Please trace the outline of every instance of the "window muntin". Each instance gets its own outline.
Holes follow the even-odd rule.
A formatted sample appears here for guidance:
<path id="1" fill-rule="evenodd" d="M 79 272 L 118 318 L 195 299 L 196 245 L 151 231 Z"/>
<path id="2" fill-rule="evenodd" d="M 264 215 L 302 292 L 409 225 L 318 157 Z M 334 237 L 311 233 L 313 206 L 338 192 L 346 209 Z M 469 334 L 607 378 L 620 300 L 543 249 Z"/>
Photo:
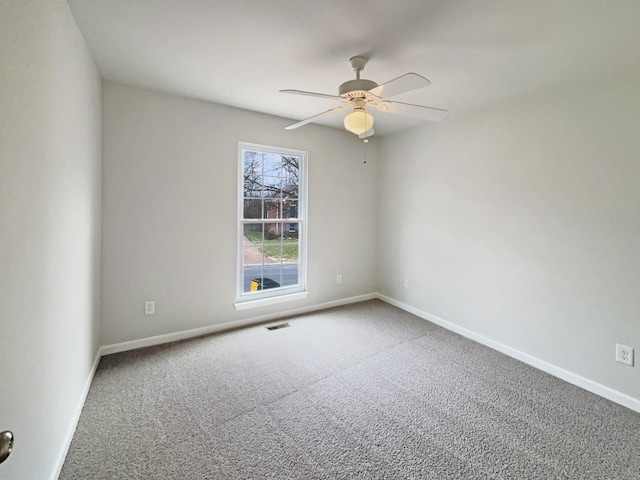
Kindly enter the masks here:
<path id="1" fill-rule="evenodd" d="M 252 144 L 239 143 L 240 180 L 239 191 L 239 248 L 237 298 L 239 302 L 277 296 L 304 291 L 306 286 L 306 258 L 305 254 L 306 230 L 306 152 Z"/>

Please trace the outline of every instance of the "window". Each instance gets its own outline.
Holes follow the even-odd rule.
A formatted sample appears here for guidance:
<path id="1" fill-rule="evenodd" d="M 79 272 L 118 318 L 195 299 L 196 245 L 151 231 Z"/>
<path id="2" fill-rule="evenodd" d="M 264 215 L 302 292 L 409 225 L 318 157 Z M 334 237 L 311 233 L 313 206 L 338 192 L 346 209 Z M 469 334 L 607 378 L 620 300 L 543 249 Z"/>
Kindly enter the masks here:
<path id="1" fill-rule="evenodd" d="M 305 260 L 306 228 L 306 152 L 246 143 L 239 143 L 238 267 L 237 298 L 236 309 L 242 309 L 306 296 L 306 264 Z"/>

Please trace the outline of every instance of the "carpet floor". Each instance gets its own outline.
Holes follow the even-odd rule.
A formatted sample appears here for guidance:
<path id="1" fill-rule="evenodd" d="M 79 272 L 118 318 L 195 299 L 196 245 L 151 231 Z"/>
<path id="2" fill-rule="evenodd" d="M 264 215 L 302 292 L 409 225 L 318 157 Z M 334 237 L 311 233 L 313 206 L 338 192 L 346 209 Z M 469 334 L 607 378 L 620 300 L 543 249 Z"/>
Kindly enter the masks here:
<path id="1" fill-rule="evenodd" d="M 632 411 L 380 301 L 374 300 L 286 319 L 290 327 L 269 331 L 264 325 L 102 357 L 59 479 L 576 479 L 640 479 L 640 414 Z"/>

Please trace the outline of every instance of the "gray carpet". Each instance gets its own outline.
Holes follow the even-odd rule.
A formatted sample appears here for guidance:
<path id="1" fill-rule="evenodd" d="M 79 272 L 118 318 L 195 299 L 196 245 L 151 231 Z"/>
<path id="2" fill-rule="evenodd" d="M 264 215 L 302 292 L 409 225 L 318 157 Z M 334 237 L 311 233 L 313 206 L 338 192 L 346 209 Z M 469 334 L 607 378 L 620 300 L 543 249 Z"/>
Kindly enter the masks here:
<path id="1" fill-rule="evenodd" d="M 640 415 L 384 303 L 370 301 L 288 319 L 291 327 L 272 331 L 259 326 L 206 337 L 107 356 L 101 360 L 61 474 L 60 479 L 530 479 L 640 479 Z"/>

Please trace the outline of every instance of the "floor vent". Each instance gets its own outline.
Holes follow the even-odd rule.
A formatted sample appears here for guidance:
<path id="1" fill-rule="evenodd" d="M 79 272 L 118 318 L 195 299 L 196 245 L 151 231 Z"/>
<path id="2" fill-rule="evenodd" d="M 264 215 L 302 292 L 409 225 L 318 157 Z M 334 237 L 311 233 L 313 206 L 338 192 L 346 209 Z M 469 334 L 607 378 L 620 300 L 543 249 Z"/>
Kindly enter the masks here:
<path id="1" fill-rule="evenodd" d="M 290 326 L 287 321 L 283 323 L 277 324 L 275 325 L 267 326 L 266 329 L 272 331 L 270 330 L 275 330 L 288 327 Z"/>

